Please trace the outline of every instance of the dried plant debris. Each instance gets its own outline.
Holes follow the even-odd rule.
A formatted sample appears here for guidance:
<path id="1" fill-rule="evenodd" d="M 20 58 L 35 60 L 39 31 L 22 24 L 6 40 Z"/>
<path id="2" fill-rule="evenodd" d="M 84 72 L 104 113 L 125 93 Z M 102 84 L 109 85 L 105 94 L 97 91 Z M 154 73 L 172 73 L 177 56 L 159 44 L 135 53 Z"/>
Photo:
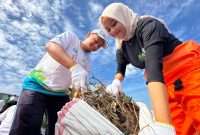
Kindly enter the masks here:
<path id="1" fill-rule="evenodd" d="M 106 92 L 104 87 L 99 87 L 97 90 L 93 91 L 87 91 L 84 95 L 84 101 L 86 102 L 92 107 L 100 113 L 106 118 L 112 122 L 116 127 L 126 135 L 137 135 L 139 131 L 139 107 L 133 102 L 131 98 L 126 96 L 125 94 L 121 93 L 117 97 L 110 94 Z"/>

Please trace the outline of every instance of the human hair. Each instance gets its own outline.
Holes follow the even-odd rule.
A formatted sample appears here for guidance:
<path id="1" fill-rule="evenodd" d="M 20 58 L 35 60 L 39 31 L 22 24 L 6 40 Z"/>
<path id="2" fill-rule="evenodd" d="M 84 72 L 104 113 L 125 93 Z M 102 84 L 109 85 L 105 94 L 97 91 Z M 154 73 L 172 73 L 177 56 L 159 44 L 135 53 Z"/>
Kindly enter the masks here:
<path id="1" fill-rule="evenodd" d="M 17 101 L 16 101 L 10 100 L 12 101 L 7 102 L 2 108 L 0 111 L 0 113 L 2 113 L 6 110 L 13 105 L 16 105 L 17 103 Z"/>

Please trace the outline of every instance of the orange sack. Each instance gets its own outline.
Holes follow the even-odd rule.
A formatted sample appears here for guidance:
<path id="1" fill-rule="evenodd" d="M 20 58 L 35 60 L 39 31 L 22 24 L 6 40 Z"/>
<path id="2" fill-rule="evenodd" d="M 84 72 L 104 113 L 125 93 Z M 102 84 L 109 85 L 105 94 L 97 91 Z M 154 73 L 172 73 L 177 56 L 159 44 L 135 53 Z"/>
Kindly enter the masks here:
<path id="1" fill-rule="evenodd" d="M 164 78 L 168 93 L 169 106 L 172 120 L 174 127 L 175 125 L 177 135 L 195 135 L 196 131 L 200 134 L 200 45 L 194 41 L 190 40 L 190 41 L 185 42 L 175 48 L 171 54 L 163 58 L 163 70 Z"/>

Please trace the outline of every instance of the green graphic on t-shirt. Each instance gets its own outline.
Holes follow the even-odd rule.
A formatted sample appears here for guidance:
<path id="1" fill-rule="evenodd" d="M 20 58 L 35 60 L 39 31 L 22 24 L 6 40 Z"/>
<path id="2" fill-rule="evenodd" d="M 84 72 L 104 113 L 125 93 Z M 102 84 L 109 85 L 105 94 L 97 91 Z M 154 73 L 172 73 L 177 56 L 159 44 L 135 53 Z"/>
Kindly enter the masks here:
<path id="1" fill-rule="evenodd" d="M 29 75 L 39 83 L 42 84 L 44 84 L 44 82 L 46 79 L 47 78 L 43 75 L 42 74 L 42 70 L 43 72 L 42 68 L 37 69 L 39 70 L 33 70 Z"/>
<path id="2" fill-rule="evenodd" d="M 34 68 L 33 72 L 32 70 L 28 76 L 30 76 L 33 80 L 39 84 L 47 90 L 50 91 L 55 91 L 50 88 L 44 83 L 46 79 L 46 75 L 45 77 L 42 73 L 43 73 L 43 70 L 41 66 L 39 69 L 35 70 Z M 65 93 L 69 95 L 71 94 L 71 91 L 67 89 L 68 90 L 63 89 L 61 90 L 56 90 L 55 92 Z"/>
<path id="3" fill-rule="evenodd" d="M 138 56 L 140 61 L 143 62 L 145 61 L 145 57 L 146 53 L 144 52 L 140 53 Z"/>

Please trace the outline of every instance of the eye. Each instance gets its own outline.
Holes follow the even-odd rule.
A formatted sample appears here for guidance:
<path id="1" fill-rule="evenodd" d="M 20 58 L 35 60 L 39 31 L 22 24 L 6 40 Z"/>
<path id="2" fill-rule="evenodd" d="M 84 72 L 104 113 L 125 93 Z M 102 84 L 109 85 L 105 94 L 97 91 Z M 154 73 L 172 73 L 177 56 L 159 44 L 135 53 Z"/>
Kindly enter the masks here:
<path id="1" fill-rule="evenodd" d="M 115 27 L 117 23 L 117 21 L 112 21 L 111 26 L 111 27 Z"/>
<path id="2" fill-rule="evenodd" d="M 105 28 L 106 31 L 109 32 L 111 31 L 111 28 Z"/>
<path id="3" fill-rule="evenodd" d="M 107 33 L 108 32 L 111 32 L 111 29 L 117 25 L 117 21 L 116 20 L 112 20 L 110 23 L 110 27 L 106 28 Z"/>

